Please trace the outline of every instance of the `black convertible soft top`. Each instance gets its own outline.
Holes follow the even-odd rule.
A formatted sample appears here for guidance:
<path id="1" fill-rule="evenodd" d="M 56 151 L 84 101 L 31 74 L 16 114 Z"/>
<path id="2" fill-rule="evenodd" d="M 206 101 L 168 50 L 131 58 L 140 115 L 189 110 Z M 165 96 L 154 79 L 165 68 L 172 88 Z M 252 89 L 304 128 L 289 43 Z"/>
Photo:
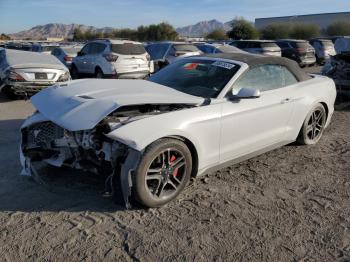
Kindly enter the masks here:
<path id="1" fill-rule="evenodd" d="M 267 64 L 274 65 L 279 65 L 287 67 L 290 71 L 290 72 L 294 74 L 298 81 L 305 81 L 311 79 L 311 76 L 302 71 L 298 64 L 294 61 L 286 58 L 281 57 L 269 56 L 259 55 L 247 53 L 218 53 L 214 54 L 207 54 L 201 57 L 205 57 L 218 58 L 232 60 L 241 62 L 245 63 L 250 67 Z"/>

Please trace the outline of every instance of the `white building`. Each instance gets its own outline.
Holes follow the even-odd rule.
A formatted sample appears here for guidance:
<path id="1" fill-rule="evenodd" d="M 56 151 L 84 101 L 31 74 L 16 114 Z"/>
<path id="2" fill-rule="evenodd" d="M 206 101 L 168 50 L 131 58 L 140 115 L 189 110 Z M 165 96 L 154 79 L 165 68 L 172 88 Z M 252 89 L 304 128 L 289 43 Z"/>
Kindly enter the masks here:
<path id="1" fill-rule="evenodd" d="M 315 24 L 319 25 L 321 29 L 325 29 L 331 24 L 338 21 L 350 21 L 350 12 L 341 12 L 339 13 L 333 13 L 317 14 L 303 15 L 287 16 L 283 17 L 261 18 L 256 18 L 255 21 L 255 27 L 259 29 L 263 28 L 271 24 L 278 23 L 304 23 Z"/>

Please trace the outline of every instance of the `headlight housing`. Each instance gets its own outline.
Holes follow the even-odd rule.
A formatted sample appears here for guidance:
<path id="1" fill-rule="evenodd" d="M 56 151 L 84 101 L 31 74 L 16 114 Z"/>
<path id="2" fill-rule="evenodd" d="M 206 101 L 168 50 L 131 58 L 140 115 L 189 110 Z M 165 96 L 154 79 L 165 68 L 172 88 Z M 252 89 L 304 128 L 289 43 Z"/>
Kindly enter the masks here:
<path id="1" fill-rule="evenodd" d="M 61 75 L 58 80 L 58 82 L 66 82 L 70 80 L 71 78 L 69 71 L 67 71 Z"/>

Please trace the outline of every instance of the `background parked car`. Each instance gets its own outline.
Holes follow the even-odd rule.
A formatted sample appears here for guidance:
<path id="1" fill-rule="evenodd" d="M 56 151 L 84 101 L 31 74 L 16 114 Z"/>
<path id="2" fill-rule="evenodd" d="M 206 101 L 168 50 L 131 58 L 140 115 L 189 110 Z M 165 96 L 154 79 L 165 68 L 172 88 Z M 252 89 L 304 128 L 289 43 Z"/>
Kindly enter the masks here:
<path id="1" fill-rule="evenodd" d="M 291 59 L 295 61 L 302 67 L 309 65 L 313 65 L 316 63 L 315 50 L 306 40 L 300 40 L 284 39 L 282 40 L 277 40 L 276 42 L 281 49 L 282 51 L 282 56 Z"/>
<path id="2" fill-rule="evenodd" d="M 55 56 L 57 58 L 69 69 L 71 69 L 71 66 L 73 58 L 77 56 L 77 53 L 81 50 L 83 46 L 79 45 L 74 45 L 76 46 L 66 46 L 56 47 L 56 48 L 52 50 L 51 54 Z"/>
<path id="3" fill-rule="evenodd" d="M 217 53 L 236 53 L 245 52 L 240 49 L 234 46 L 221 44 L 212 44 L 202 43 L 199 43 L 195 44 L 198 49 L 204 53 L 208 54 Z"/>
<path id="4" fill-rule="evenodd" d="M 176 60 L 180 58 L 203 54 L 195 45 L 191 43 L 179 42 L 161 42 L 159 43 L 152 43 L 147 45 L 146 48 L 147 52 L 150 54 L 151 58 L 155 63 L 155 68 L 160 69 L 167 65 L 172 63 Z"/>
<path id="5" fill-rule="evenodd" d="M 281 49 L 275 42 L 266 40 L 238 40 L 240 41 L 235 41 L 229 44 L 250 53 L 266 55 L 277 56 L 281 56 Z"/>
<path id="6" fill-rule="evenodd" d="M 18 96 L 23 96 L 31 95 L 57 82 L 65 82 L 70 80 L 70 74 L 67 68 L 54 56 L 40 53 L 15 50 L 2 49 L 0 53 L 0 74 L 2 90 L 5 94 L 11 98 Z"/>
<path id="7" fill-rule="evenodd" d="M 333 79 L 337 86 L 338 91 L 338 95 L 350 97 L 350 37 L 343 37 L 336 40 L 335 48 L 337 52 L 337 54 L 329 59 L 324 66 L 322 70 L 322 74 L 327 76 Z"/>
<path id="8" fill-rule="evenodd" d="M 342 38 L 337 38 L 337 39 L 334 46 L 336 53 L 339 54 L 346 52 L 350 52 L 350 37 L 340 37 Z"/>
<path id="9" fill-rule="evenodd" d="M 32 47 L 31 51 L 35 52 L 39 52 L 47 54 L 51 54 L 52 50 L 53 50 L 61 45 L 53 43 L 52 43 L 32 43 Z"/>
<path id="10" fill-rule="evenodd" d="M 134 79 L 147 77 L 153 70 L 153 64 L 142 43 L 125 40 L 120 40 L 102 39 L 89 42 L 82 49 L 73 59 L 71 67 L 72 77 L 77 78 L 82 74 L 95 76 L 97 78 L 104 78 L 108 77 L 115 78 L 132 78 Z"/>
<path id="11" fill-rule="evenodd" d="M 324 64 L 326 60 L 335 55 L 336 54 L 333 42 L 331 40 L 323 39 L 312 39 L 309 41 L 312 46 L 313 46 L 315 50 L 315 54 L 317 63 L 322 64 Z"/>

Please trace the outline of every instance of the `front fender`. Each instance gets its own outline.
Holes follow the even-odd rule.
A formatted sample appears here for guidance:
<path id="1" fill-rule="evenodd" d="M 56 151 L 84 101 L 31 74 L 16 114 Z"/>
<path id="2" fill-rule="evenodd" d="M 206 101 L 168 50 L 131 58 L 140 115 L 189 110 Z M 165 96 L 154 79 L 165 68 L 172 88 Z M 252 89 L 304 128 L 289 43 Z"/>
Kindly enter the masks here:
<path id="1" fill-rule="evenodd" d="M 134 133 L 136 132 L 131 132 L 136 127 L 126 126 L 115 130 L 106 135 L 109 139 L 116 140 L 138 151 L 142 151 L 149 145 L 155 141 L 165 137 L 178 137 L 186 139 L 190 141 L 195 147 L 197 151 L 198 159 L 202 153 L 201 145 L 196 137 L 185 131 L 180 129 L 163 129 L 159 132 L 151 132 L 147 135 L 145 129 L 140 127 L 140 132 Z"/>
<path id="2" fill-rule="evenodd" d="M 194 146 L 197 152 L 199 163 L 199 168 L 211 165 L 219 161 L 220 129 L 221 104 L 211 104 L 211 105 L 175 111 L 157 115 L 131 122 L 118 128 L 107 134 L 107 137 L 121 142 L 138 151 L 143 151 L 149 145 L 160 138 L 177 136 L 185 139 L 191 142 Z"/>

